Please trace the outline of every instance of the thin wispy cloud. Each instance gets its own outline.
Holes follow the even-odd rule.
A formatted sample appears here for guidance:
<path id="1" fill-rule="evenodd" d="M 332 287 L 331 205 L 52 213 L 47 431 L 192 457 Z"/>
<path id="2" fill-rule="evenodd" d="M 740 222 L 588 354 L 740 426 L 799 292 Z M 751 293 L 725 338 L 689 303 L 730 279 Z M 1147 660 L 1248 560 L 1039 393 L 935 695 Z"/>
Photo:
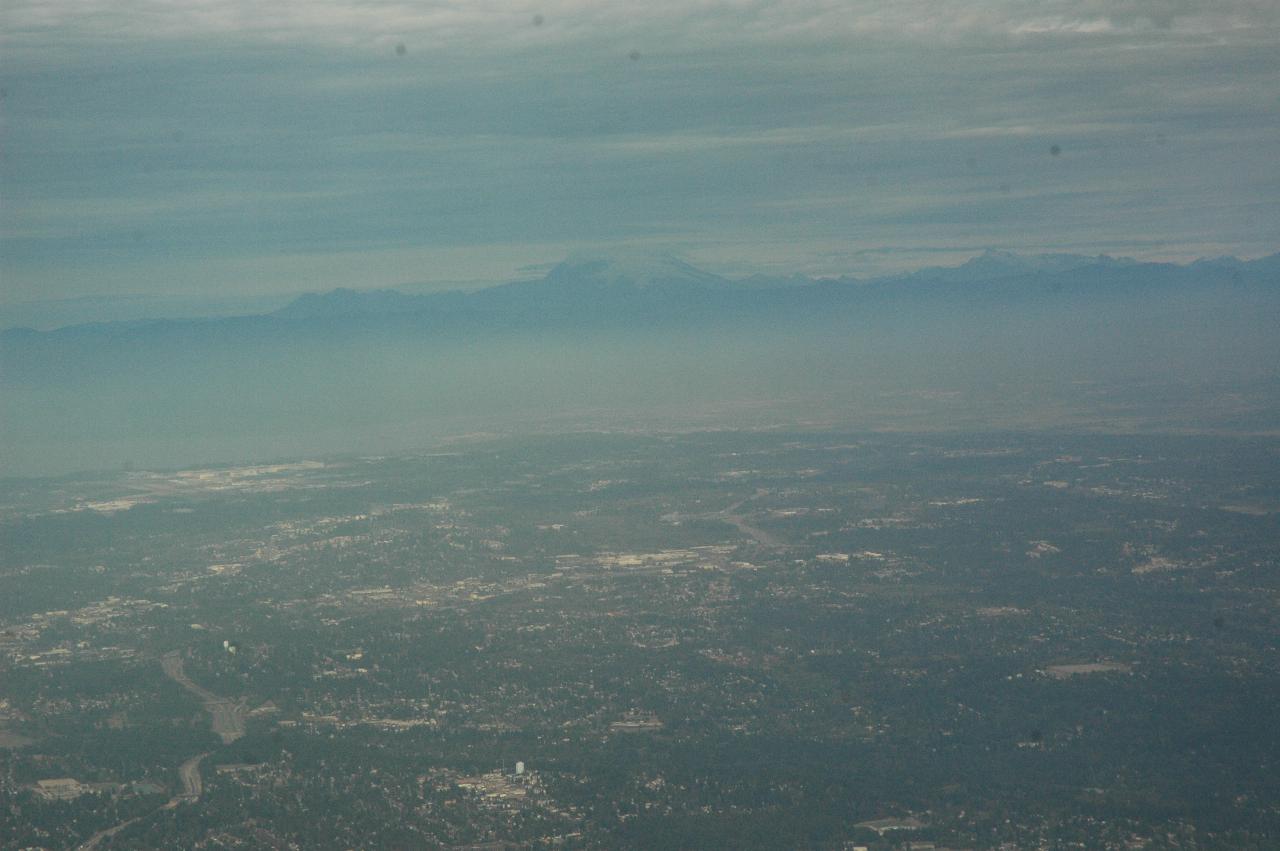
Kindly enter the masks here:
<path id="1" fill-rule="evenodd" d="M 620 1 L 545 0 L 541 2 L 327 2 L 316 0 L 271 5 L 239 0 L 172 2 L 127 0 L 16 0 L 5 5 L 6 40 L 18 44 L 42 38 L 56 42 L 78 40 L 177 39 L 211 36 L 290 43 L 375 44 L 407 38 L 436 48 L 454 41 L 508 47 L 514 42 L 598 40 L 658 31 L 677 44 L 734 43 L 873 35 L 900 40 L 1008 36 L 1042 33 L 1085 34 L 1105 33 L 1226 34 L 1277 26 L 1280 16 L 1275 4 L 1256 0 L 1225 0 L 1213 3 L 1166 0 L 1053 0 L 1031 4 L 1014 0 L 897 0 L 891 4 L 875 0 L 815 0 L 690 2 L 686 0 L 656 0 L 642 4 Z"/>
<path id="2" fill-rule="evenodd" d="M 1280 6 L 1267 2 L 926 1 L 874 2 L 434 2 L 23 2 L 0 9 L 0 62 L 5 158 L 0 163 L 0 270 L 10 299 L 104 292 L 317 289 L 502 275 L 491 259 L 502 256 L 512 277 L 522 264 L 551 262 L 569 246 L 623 243 L 671 244 L 708 260 L 833 273 L 851 256 L 870 263 L 877 245 L 918 245 L 920 263 L 941 246 L 1076 247 L 1090 242 L 1129 245 L 1137 255 L 1181 259 L 1207 245 L 1253 256 L 1280 247 L 1280 133 Z M 339 252 L 351 262 L 302 262 Z"/>

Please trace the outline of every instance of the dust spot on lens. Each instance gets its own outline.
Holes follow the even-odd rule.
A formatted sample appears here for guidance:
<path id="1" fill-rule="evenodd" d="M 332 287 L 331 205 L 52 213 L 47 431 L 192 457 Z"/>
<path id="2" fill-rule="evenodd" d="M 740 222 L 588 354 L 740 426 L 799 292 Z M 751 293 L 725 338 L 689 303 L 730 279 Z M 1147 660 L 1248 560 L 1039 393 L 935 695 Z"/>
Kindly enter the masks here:
<path id="1" fill-rule="evenodd" d="M 397 56 L 404 56 L 407 52 L 407 48 L 405 43 L 401 42 L 395 45 L 395 52 Z"/>
<path id="2" fill-rule="evenodd" d="M 641 57 L 641 53 L 637 50 L 632 50 L 629 54 L 629 59 L 632 61 L 638 61 Z"/>
<path id="3" fill-rule="evenodd" d="M 1007 194 L 1011 192 L 1011 185 L 1007 182 L 1003 182 L 998 185 L 999 191 L 1004 194 Z"/>
<path id="4" fill-rule="evenodd" d="M 533 26 L 541 26 L 545 21 L 544 16 L 540 14 L 535 14 L 532 19 Z"/>
<path id="5" fill-rule="evenodd" d="M 1052 144 L 1049 151 L 1052 156 L 1056 157 L 1060 155 L 1062 151 L 1061 147 L 1057 144 Z"/>

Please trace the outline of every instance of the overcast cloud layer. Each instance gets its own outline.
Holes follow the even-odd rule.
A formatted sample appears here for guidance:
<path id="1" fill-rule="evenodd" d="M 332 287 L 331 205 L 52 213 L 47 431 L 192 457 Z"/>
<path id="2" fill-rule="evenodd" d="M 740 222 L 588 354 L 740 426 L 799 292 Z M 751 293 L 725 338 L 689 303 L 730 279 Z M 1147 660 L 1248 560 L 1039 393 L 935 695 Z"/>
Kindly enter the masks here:
<path id="1" fill-rule="evenodd" d="M 0 2 L 3 159 L 0 163 L 0 273 L 5 301 L 116 293 L 243 293 L 517 278 L 576 249 L 625 242 L 674 249 L 719 272 L 782 271 L 867 274 L 961 258 L 984 247 L 1099 252 L 1172 259 L 1226 253 L 1254 256 L 1280 250 L 1280 5 L 1271 0 L 878 2 L 352 2 Z"/>

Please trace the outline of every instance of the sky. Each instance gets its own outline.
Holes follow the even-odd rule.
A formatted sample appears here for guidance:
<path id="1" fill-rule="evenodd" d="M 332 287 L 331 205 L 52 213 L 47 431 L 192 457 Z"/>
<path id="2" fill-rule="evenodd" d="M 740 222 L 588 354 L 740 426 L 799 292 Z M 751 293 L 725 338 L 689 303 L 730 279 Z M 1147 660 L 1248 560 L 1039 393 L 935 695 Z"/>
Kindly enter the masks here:
<path id="1" fill-rule="evenodd" d="M 535 276 L 571 252 L 618 245 L 673 251 L 717 273 L 878 274 L 962 260 L 986 248 L 1113 254 L 1170 261 L 1225 254 L 1253 257 L 1280 251 L 1280 4 L 1270 0 L 892 0 L 699 0 L 506 2 L 471 0 L 257 3 L 246 0 L 0 0 L 0 303 L 104 295 L 228 296 L 415 284 L 446 288 Z"/>

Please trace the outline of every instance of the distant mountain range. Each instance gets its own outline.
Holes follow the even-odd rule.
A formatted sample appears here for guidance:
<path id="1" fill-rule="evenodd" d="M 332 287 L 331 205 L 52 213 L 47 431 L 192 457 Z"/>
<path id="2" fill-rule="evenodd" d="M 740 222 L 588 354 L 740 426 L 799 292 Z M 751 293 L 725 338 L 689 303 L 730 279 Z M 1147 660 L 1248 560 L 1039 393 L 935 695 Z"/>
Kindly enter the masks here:
<path id="1" fill-rule="evenodd" d="M 1105 422 L 1126 427 L 1139 420 L 1154 428 L 1222 428 L 1253 432 L 1280 427 L 1280 255 L 1249 261 L 1225 257 L 1180 265 L 1072 255 L 1024 256 L 992 250 L 954 267 L 869 279 L 786 276 L 727 279 L 666 255 L 573 255 L 541 277 L 476 290 L 417 294 L 393 289 L 316 292 L 245 315 L 97 322 L 49 330 L 11 329 L 0 332 L 0 473 L 94 468 L 132 457 L 146 463 L 186 464 L 213 458 L 265 458 L 311 451 L 373 451 L 414 444 L 426 435 L 485 429 L 503 421 L 518 429 L 535 420 L 581 424 L 603 412 L 609 422 L 741 422 L 737 410 L 775 410 L 800 421 L 829 415 L 843 421 L 934 428 L 963 420 L 971 424 Z"/>
<path id="2" fill-rule="evenodd" d="M 233 296 L 217 295 L 110 295 L 38 300 L 0 304 L 0 328 L 29 328 L 37 330 L 49 330 L 86 323 L 164 319 L 215 318 L 271 312 L 287 304 L 297 297 L 297 293 L 285 294 Z"/>
<path id="3" fill-rule="evenodd" d="M 864 279 L 758 275 L 736 280 L 706 272 L 670 255 L 572 256 L 540 279 L 511 283 L 474 292 L 408 295 L 395 290 L 340 290 L 303 296 L 271 314 L 281 319 L 306 320 L 384 316 L 503 320 L 520 322 L 578 319 L 620 320 L 675 318 L 682 312 L 741 314 L 773 309 L 794 310 L 810 307 L 852 307 L 925 300 L 976 304 L 997 301 L 1023 302 L 1048 297 L 1123 297 L 1139 293 L 1209 291 L 1219 287 L 1280 288 L 1280 254 L 1248 262 L 1233 258 L 1203 259 L 1187 265 L 1141 262 L 1127 258 L 1057 254 L 1028 256 L 989 250 L 956 267 L 933 267 L 907 274 Z"/>
<path id="4" fill-rule="evenodd" d="M 1246 262 L 1233 257 L 1198 260 L 1186 265 L 1142 262 L 1127 258 L 1065 254 L 1024 255 L 991 249 L 956 267 L 930 267 L 911 273 L 865 279 L 754 275 L 734 280 L 707 272 L 671 255 L 631 252 L 572 255 L 540 279 L 513 282 L 478 290 L 412 294 L 396 289 L 337 289 L 327 292 L 302 294 L 283 304 L 283 296 L 200 301 L 192 298 L 107 297 L 33 303 L 0 309 L 0 318 L 13 326 L 4 334 L 27 339 L 32 331 L 17 320 L 36 317 L 39 330 L 79 333 L 92 326 L 97 334 L 149 330 L 168 322 L 188 326 L 268 318 L 292 324 L 347 319 L 364 322 L 376 317 L 512 320 L 593 315 L 603 318 L 618 310 L 640 310 L 647 315 L 665 305 L 671 308 L 705 307 L 735 311 L 805 303 L 868 302 L 926 297 L 990 302 L 993 298 L 1022 300 L 1050 293 L 1113 295 L 1164 288 L 1172 290 L 1227 285 L 1275 285 L 1280 274 L 1280 254 Z M 93 322 L 69 322 L 56 327 L 58 318 L 80 318 L 93 315 Z"/>
<path id="5" fill-rule="evenodd" d="M 9 378 L 40 374 L 52 365 L 92 364 L 98 351 L 118 353 L 147 346 L 194 348 L 274 343 L 294 339 L 316 342 L 389 334 L 445 340 L 487 333 L 730 326 L 743 321 L 782 327 L 788 323 L 849 318 L 903 317 L 920 310 L 945 316 L 997 309 L 1078 310 L 1096 308 L 1110 316 L 1134 315 L 1172 300 L 1201 299 L 1200 309 L 1211 310 L 1224 299 L 1261 299 L 1259 310 L 1270 313 L 1280 305 L 1280 254 L 1250 261 L 1231 258 L 1205 259 L 1182 265 L 1099 256 L 1052 254 L 1029 256 L 989 250 L 956 267 L 934 267 L 907 274 L 868 279 L 755 276 L 736 281 L 701 270 L 673 256 L 656 254 L 576 255 L 555 266 L 544 277 L 471 291 L 412 294 L 393 289 L 365 290 L 345 289 L 302 295 L 270 312 L 211 318 L 157 319 L 82 324 L 46 331 L 16 328 L 0 332 L 0 362 Z"/>

